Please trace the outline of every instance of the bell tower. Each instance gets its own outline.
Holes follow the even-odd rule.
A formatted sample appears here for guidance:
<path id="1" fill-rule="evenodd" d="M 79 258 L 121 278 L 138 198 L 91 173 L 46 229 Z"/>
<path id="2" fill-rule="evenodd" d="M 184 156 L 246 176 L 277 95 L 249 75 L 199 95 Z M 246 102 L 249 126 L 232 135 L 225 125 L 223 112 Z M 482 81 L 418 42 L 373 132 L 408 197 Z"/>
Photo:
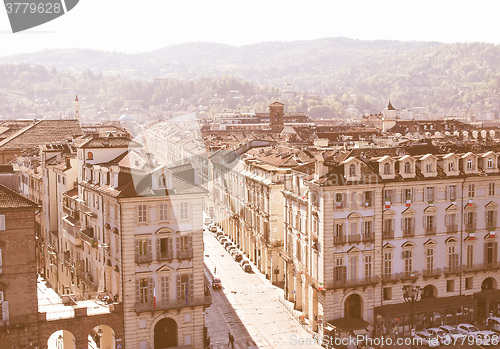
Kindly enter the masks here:
<path id="1" fill-rule="evenodd" d="M 79 100 L 77 94 L 74 102 L 74 110 L 75 118 L 78 119 L 79 119 L 80 113 L 80 105 Z"/>
<path id="2" fill-rule="evenodd" d="M 276 131 L 280 131 L 283 129 L 284 125 L 284 104 L 283 104 L 279 102 L 274 102 L 269 106 L 270 114 L 270 126 L 271 130 Z"/>

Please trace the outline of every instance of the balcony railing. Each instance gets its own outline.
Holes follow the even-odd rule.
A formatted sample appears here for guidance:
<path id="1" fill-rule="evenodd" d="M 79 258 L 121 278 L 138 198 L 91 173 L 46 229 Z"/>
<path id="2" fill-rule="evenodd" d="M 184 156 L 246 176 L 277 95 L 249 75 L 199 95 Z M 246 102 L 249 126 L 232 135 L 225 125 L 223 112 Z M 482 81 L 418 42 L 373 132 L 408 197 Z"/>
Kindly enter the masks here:
<path id="1" fill-rule="evenodd" d="M 394 230 L 384 230 L 382 236 L 383 234 L 383 239 L 393 239 L 394 237 Z"/>
<path id="2" fill-rule="evenodd" d="M 74 261 L 70 258 L 68 258 L 64 257 L 63 262 L 66 267 L 71 271 L 73 271 L 75 270 L 75 266 Z"/>
<path id="3" fill-rule="evenodd" d="M 346 237 L 343 235 L 336 235 L 338 236 L 334 236 L 334 245 L 342 245 L 346 243 Z"/>
<path id="4" fill-rule="evenodd" d="M 420 277 L 420 273 L 417 271 L 412 271 L 410 272 L 402 272 L 398 275 L 400 275 L 400 279 L 401 281 L 412 280 L 418 279 Z"/>
<path id="5" fill-rule="evenodd" d="M 474 232 L 476 229 L 476 224 L 474 223 L 469 223 L 465 224 L 465 230 L 468 232 Z"/>
<path id="6" fill-rule="evenodd" d="M 358 278 L 342 280 L 335 280 L 333 284 L 334 289 L 335 288 L 343 288 L 350 287 L 348 288 L 360 287 L 377 284 L 379 282 L 380 278 L 377 276 L 372 276 L 370 277 Z"/>
<path id="7" fill-rule="evenodd" d="M 365 233 L 362 238 L 362 241 L 366 243 L 369 242 L 373 242 L 375 239 L 374 233 Z"/>
<path id="8" fill-rule="evenodd" d="M 136 302 L 135 307 L 135 312 L 144 312 L 157 310 L 176 309 L 185 307 L 198 306 L 208 306 L 212 303 L 211 296 L 205 296 L 201 297 L 190 297 L 184 298 L 177 300 L 158 300 L 155 302 L 152 301 L 143 303 L 139 302 Z"/>
<path id="9" fill-rule="evenodd" d="M 454 265 L 456 266 L 446 267 L 444 269 L 444 274 L 446 275 L 459 274 L 461 270 L 461 269 L 459 265 Z"/>
<path id="10" fill-rule="evenodd" d="M 466 272 L 478 272 L 485 271 L 496 270 L 500 269 L 500 263 L 496 262 L 491 262 L 493 263 L 477 264 L 469 265 L 465 265 L 462 267 L 465 273 Z"/>
<path id="11" fill-rule="evenodd" d="M 93 292 L 97 291 L 97 285 L 95 284 L 93 275 L 89 272 L 79 271 L 77 268 L 77 277 L 79 277 L 83 283 L 85 283 Z"/>
<path id="12" fill-rule="evenodd" d="M 351 243 L 357 243 L 361 242 L 361 235 L 357 234 L 353 234 L 348 236 L 348 242 Z"/>
<path id="13" fill-rule="evenodd" d="M 91 207 L 87 205 L 83 202 L 80 202 L 79 205 L 79 210 L 85 214 L 96 217 L 96 214 L 93 213 Z"/>
<path id="14" fill-rule="evenodd" d="M 491 231 L 497 230 L 496 229 L 496 223 L 495 221 L 491 222 L 487 221 L 486 224 L 486 230 Z"/>
<path id="15" fill-rule="evenodd" d="M 438 277 L 441 275 L 442 271 L 443 270 L 439 269 L 433 268 L 435 269 L 424 269 L 423 272 L 423 277 L 425 278 Z"/>
<path id="16" fill-rule="evenodd" d="M 97 240 L 94 236 L 94 231 L 88 227 L 85 229 L 80 229 L 80 239 L 88 243 L 93 247 L 97 247 L 98 243 L 97 244 Z"/>
<path id="17" fill-rule="evenodd" d="M 78 211 L 71 208 L 67 206 L 63 205 L 62 207 L 63 213 L 67 214 L 67 215 L 72 217 L 74 219 L 78 221 L 79 219 L 79 213 Z"/>
<path id="18" fill-rule="evenodd" d="M 414 237 L 415 233 L 415 229 L 413 228 L 405 228 L 407 229 L 403 229 L 403 237 Z"/>
<path id="19" fill-rule="evenodd" d="M 193 258 L 193 253 L 192 249 L 187 249 L 189 250 L 178 250 L 177 253 L 177 259 L 182 259 L 180 260 L 189 259 Z"/>
<path id="20" fill-rule="evenodd" d="M 150 252 L 148 252 L 144 254 L 135 253 L 135 263 L 141 264 L 144 263 L 151 263 L 153 259 L 152 257 L 152 253 Z"/>
<path id="21" fill-rule="evenodd" d="M 163 261 L 167 260 L 172 260 L 173 258 L 173 251 L 167 251 L 165 252 L 160 252 L 158 255 L 158 260 Z"/>
<path id="22" fill-rule="evenodd" d="M 457 233 L 458 231 L 458 227 L 455 223 L 455 225 L 448 225 L 447 228 L 447 233 Z"/>
<path id="23" fill-rule="evenodd" d="M 391 274 L 383 274 L 382 277 L 382 281 L 385 282 L 396 282 L 402 279 L 400 273 L 393 273 Z"/>
<path id="24" fill-rule="evenodd" d="M 436 233 L 436 227 L 432 226 L 434 227 L 425 227 L 425 235 L 435 235 Z"/>

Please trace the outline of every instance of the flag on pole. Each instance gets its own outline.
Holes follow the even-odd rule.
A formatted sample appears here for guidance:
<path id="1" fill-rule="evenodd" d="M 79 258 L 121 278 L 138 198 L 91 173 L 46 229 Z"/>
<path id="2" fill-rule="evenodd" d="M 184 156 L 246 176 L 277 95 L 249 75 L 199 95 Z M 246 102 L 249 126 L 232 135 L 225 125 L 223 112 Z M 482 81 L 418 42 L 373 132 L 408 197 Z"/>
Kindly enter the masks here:
<path id="1" fill-rule="evenodd" d="M 156 288 L 154 282 L 153 285 L 153 308 L 156 309 Z"/>

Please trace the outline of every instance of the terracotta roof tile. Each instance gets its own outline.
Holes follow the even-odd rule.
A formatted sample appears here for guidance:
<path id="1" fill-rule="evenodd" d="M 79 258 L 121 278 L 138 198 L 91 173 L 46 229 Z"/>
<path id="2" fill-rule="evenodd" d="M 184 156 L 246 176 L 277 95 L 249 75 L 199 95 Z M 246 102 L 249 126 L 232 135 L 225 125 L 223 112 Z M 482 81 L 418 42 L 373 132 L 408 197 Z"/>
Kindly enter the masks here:
<path id="1" fill-rule="evenodd" d="M 31 208 L 35 208 L 39 207 L 38 205 L 15 192 L 9 188 L 5 186 L 0 184 L 0 209 L 8 209 Z"/>

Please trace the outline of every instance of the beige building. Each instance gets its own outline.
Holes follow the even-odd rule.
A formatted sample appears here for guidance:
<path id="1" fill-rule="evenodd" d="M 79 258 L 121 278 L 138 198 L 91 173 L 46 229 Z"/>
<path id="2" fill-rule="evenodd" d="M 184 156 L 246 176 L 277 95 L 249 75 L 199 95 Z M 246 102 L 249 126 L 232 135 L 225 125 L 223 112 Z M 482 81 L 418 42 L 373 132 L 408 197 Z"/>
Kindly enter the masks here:
<path id="1" fill-rule="evenodd" d="M 421 300 L 415 304 L 415 321 L 417 328 L 445 323 L 474 322 L 495 310 L 500 299 L 500 291 L 496 291 L 499 269 L 496 237 L 498 204 L 498 188 L 500 176 L 497 154 L 487 149 L 473 154 L 460 147 L 415 146 L 406 148 L 362 149 L 338 153 L 325 159 L 318 155 L 312 172 L 312 163 L 297 169 L 290 180 L 284 183 L 286 228 L 284 253 L 287 274 L 285 288 L 288 299 L 294 301 L 297 308 L 303 310 L 310 327 L 322 334 L 333 334 L 340 330 L 364 329 L 382 331 L 389 329 L 404 333 L 408 333 L 410 320 L 409 304 L 404 302 L 402 286 L 414 282 L 421 288 Z"/>

